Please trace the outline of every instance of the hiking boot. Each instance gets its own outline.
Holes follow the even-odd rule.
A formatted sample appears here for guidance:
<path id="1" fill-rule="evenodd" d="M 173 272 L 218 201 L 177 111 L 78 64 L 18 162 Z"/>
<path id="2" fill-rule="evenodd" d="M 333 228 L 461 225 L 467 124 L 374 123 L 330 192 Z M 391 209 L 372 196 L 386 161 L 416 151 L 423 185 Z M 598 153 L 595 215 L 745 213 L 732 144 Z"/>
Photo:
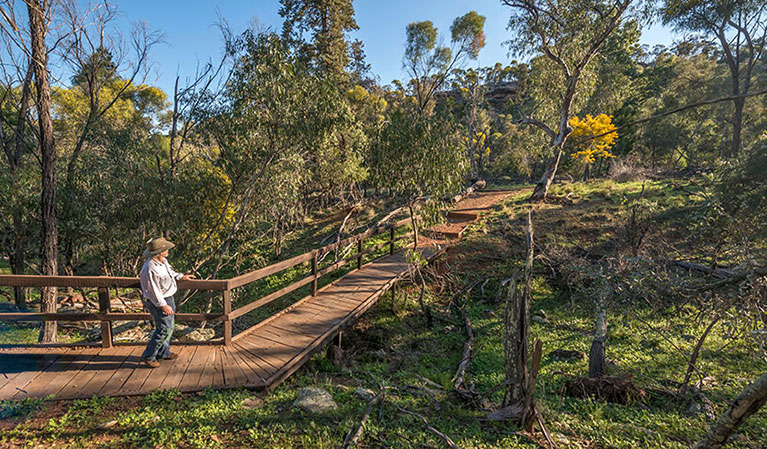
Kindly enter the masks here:
<path id="1" fill-rule="evenodd" d="M 177 353 L 170 353 L 168 356 L 163 358 L 163 360 L 174 360 L 178 358 L 179 357 Z"/>
<path id="2" fill-rule="evenodd" d="M 155 360 L 151 360 L 142 358 L 141 361 L 141 363 L 145 366 L 151 368 L 155 368 L 160 366 L 159 362 Z"/>

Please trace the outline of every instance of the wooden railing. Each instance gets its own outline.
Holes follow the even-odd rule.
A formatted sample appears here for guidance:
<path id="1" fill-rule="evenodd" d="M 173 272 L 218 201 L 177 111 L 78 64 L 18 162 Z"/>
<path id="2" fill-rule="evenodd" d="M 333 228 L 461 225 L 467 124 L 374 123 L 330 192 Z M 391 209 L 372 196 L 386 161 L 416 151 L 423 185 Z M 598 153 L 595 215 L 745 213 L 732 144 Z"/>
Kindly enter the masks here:
<path id="1" fill-rule="evenodd" d="M 311 283 L 311 296 L 317 295 L 319 279 L 336 271 L 347 264 L 356 262 L 356 269 L 361 268 L 365 257 L 389 246 L 389 254 L 395 253 L 395 242 L 412 237 L 413 231 L 396 237 L 396 229 L 411 223 L 409 218 L 391 224 L 374 227 L 362 233 L 291 258 L 226 280 L 178 280 L 178 290 L 191 290 L 221 292 L 223 313 L 176 313 L 176 321 L 223 321 L 223 338 L 213 342 L 218 344 L 231 345 L 233 340 L 232 321 Z M 0 321 L 100 321 L 102 347 L 108 348 L 113 346 L 112 321 L 151 320 L 150 313 L 119 313 L 111 311 L 110 288 L 126 289 L 131 288 L 140 289 L 139 278 L 121 277 L 77 276 L 0 275 L 0 287 L 55 287 L 98 288 L 99 313 L 38 313 L 34 312 L 0 313 Z M 306 276 L 280 289 L 232 311 L 232 291 L 262 279 L 310 261 L 310 268 Z M 350 246 L 357 242 L 357 251 L 321 269 L 318 268 L 323 257 L 333 251 Z M 387 231 L 389 235 L 388 239 L 364 250 L 364 241 Z M 247 329 L 234 338 L 247 334 Z"/>

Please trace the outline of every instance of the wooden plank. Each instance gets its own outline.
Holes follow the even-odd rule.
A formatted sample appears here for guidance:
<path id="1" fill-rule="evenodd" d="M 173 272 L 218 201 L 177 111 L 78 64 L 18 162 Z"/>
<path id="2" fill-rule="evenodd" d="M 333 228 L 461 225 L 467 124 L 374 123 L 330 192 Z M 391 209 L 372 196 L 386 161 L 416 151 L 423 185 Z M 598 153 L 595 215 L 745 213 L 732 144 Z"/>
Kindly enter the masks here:
<path id="1" fill-rule="evenodd" d="M 15 394 L 24 389 L 33 379 L 41 374 L 46 368 L 60 359 L 62 353 L 47 353 L 33 356 L 33 361 L 31 365 L 27 365 L 25 369 L 21 371 L 2 387 L 0 387 L 0 400 L 4 400 L 12 398 Z"/>
<path id="2" fill-rule="evenodd" d="M 43 397 L 56 393 L 74 377 L 83 366 L 83 362 L 89 360 L 97 349 L 90 348 L 71 351 L 68 351 L 60 356 L 56 362 L 50 365 L 36 376 L 24 387 L 24 392 L 19 392 L 12 397 L 14 399 L 22 399 L 28 397 Z"/>
<path id="3" fill-rule="evenodd" d="M 174 369 L 178 369 L 176 363 L 181 357 L 179 353 L 179 358 L 172 360 L 158 360 L 160 366 L 151 370 L 151 373 L 147 376 L 142 385 L 138 388 L 137 392 L 140 394 L 147 394 L 156 389 L 161 389 L 165 380 Z"/>
<path id="4" fill-rule="evenodd" d="M 106 350 L 102 349 L 94 354 L 90 359 L 82 360 L 83 367 L 77 372 L 68 383 L 55 393 L 57 399 L 62 399 L 83 398 L 93 396 L 93 391 L 89 395 L 90 384 L 101 370 L 109 371 L 113 371 L 121 364 L 118 357 L 114 357 L 115 350 Z"/>
<path id="5" fill-rule="evenodd" d="M 313 276 L 307 276 L 296 282 L 285 287 L 237 309 L 233 311 L 229 315 L 230 319 L 234 319 L 246 314 L 255 309 L 271 302 L 303 286 L 313 282 Z"/>
<path id="6" fill-rule="evenodd" d="M 261 361 L 257 360 L 245 350 L 239 347 L 236 343 L 230 351 L 230 354 L 238 364 L 245 375 L 248 379 L 249 385 L 265 385 L 267 380 L 275 370 L 271 369 L 268 370 L 264 368 Z"/>
<path id="7" fill-rule="evenodd" d="M 86 387 L 81 390 L 82 397 L 90 397 L 98 394 L 99 392 L 123 365 L 127 361 L 134 349 L 133 347 L 122 346 L 114 348 L 114 353 L 109 356 L 113 358 L 113 363 L 117 365 L 113 368 L 107 369 L 102 365 L 95 376 L 91 379 Z"/>
<path id="8" fill-rule="evenodd" d="M 36 371 L 36 362 L 41 356 L 41 354 L 26 353 L 13 353 L 9 354 L 0 354 L 0 389 L 12 381 L 21 374 L 29 370 Z"/>
<path id="9" fill-rule="evenodd" d="M 267 339 L 256 334 L 247 336 L 242 342 L 241 346 L 267 363 L 276 368 L 279 368 L 293 358 L 300 350 L 287 345 L 283 343 Z"/>
<path id="10" fill-rule="evenodd" d="M 228 289 L 239 287 L 295 266 L 312 259 L 314 252 L 311 251 L 277 263 L 233 278 L 228 281 Z"/>
<path id="11" fill-rule="evenodd" d="M 303 349 L 315 339 L 319 337 L 320 334 L 312 336 L 299 333 L 270 325 L 260 329 L 259 335 L 263 335 L 263 333 L 268 333 L 288 344 L 288 342 L 294 342 L 298 348 Z"/>
<path id="12" fill-rule="evenodd" d="M 201 390 L 208 386 L 212 386 L 212 369 L 214 364 L 216 349 L 215 347 L 211 347 L 207 353 L 203 363 L 200 370 L 200 375 L 195 386 L 194 390 Z"/>
<path id="13" fill-rule="evenodd" d="M 201 346 L 186 347 L 179 351 L 179 358 L 174 361 L 172 369 L 163 381 L 160 387 L 161 389 L 165 390 L 173 388 L 178 388 L 180 383 L 193 360 L 195 359 L 196 353 Z"/>
<path id="14" fill-rule="evenodd" d="M 312 301 L 303 304 L 300 308 L 305 308 L 308 310 L 312 310 L 319 313 L 323 313 L 329 311 L 335 313 L 342 313 L 351 311 L 354 308 L 349 307 L 344 304 L 334 303 L 330 301 L 325 301 L 321 303 Z"/>
<path id="15" fill-rule="evenodd" d="M 271 326 L 261 328 L 257 334 L 254 335 L 260 338 L 264 338 L 276 342 L 281 343 L 296 349 L 301 350 L 309 343 L 314 340 L 317 336 L 312 336 L 290 332 Z"/>
<path id="16" fill-rule="evenodd" d="M 213 388 L 219 388 L 224 387 L 222 355 L 223 347 L 215 347 L 212 355 L 206 368 L 206 374 L 207 382 L 204 386 L 210 386 Z"/>
<path id="17" fill-rule="evenodd" d="M 249 380 L 243 371 L 240 365 L 239 360 L 235 359 L 232 348 L 224 347 L 221 354 L 222 359 L 224 382 L 226 387 L 246 386 Z"/>
<path id="18" fill-rule="evenodd" d="M 151 368 L 144 365 L 139 361 L 135 368 L 120 389 L 120 395 L 133 395 L 139 393 L 145 381 L 153 374 L 154 370 L 160 368 Z"/>
<path id="19" fill-rule="evenodd" d="M 197 386 L 204 370 L 205 364 L 213 348 L 208 346 L 198 347 L 198 348 L 194 356 L 181 379 L 179 380 L 177 388 L 182 391 L 193 391 Z"/>
<path id="20" fill-rule="evenodd" d="M 95 395 L 118 395 L 122 394 L 122 387 L 131 375 L 140 365 L 140 357 L 143 352 L 144 348 L 137 346 L 132 346 L 129 354 L 109 379 L 98 391 Z"/>

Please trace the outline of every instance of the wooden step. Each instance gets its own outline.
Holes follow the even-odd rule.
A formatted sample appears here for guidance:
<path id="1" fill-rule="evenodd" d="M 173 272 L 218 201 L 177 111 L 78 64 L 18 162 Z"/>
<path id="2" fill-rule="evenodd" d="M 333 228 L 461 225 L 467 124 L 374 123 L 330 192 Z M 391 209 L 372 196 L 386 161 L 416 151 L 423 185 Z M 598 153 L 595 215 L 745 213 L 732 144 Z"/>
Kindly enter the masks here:
<path id="1" fill-rule="evenodd" d="M 447 214 L 447 219 L 466 220 L 472 221 L 479 218 L 479 212 L 463 211 L 449 211 Z"/>

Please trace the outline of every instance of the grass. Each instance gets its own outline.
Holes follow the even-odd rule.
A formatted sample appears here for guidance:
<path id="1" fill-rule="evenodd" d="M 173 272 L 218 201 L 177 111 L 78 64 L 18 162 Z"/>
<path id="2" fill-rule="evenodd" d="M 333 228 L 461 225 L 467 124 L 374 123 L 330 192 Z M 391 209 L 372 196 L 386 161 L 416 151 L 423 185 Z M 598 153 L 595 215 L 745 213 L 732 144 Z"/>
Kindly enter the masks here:
<path id="1" fill-rule="evenodd" d="M 142 398 L 100 398 L 70 402 L 3 403 L 0 425 L 0 447 L 220 448 L 239 447 L 290 448 L 337 448 L 367 404 L 353 392 L 359 386 L 377 391 L 382 383 L 395 388 L 387 391 L 384 405 L 371 414 L 358 447 L 420 448 L 445 446 L 415 418 L 398 412 L 392 403 L 421 414 L 463 448 L 539 448 L 540 437 L 520 433 L 512 424 L 483 421 L 483 413 L 459 401 L 455 396 L 424 383 L 424 377 L 449 389 L 466 337 L 461 318 L 447 307 L 451 294 L 439 294 L 438 283 L 431 283 L 427 297 L 435 316 L 435 327 L 426 328 L 417 303 L 418 288 L 402 285 L 394 298 L 389 293 L 343 337 L 348 366 L 342 369 L 319 354 L 272 393 L 259 394 L 243 390 L 206 390 L 196 395 L 172 391 L 156 392 Z M 685 359 L 706 324 L 691 307 L 613 307 L 609 313 L 610 331 L 607 349 L 610 373 L 629 372 L 637 384 L 652 393 L 646 401 L 625 405 L 564 396 L 562 389 L 569 376 L 587 373 L 587 361 L 565 362 L 552 359 L 547 353 L 559 348 L 588 352 L 593 324 L 593 306 L 587 297 L 567 292 L 536 262 L 531 310 L 534 315 L 546 315 L 547 323 L 532 323 L 531 334 L 543 342 L 544 356 L 537 384 L 537 400 L 560 448 L 687 448 L 704 434 L 712 419 L 688 412 L 689 403 L 668 400 L 652 391 L 674 388 L 686 371 Z M 466 302 L 476 336 L 473 357 L 466 378 L 483 394 L 503 380 L 503 304 L 495 302 L 498 283 L 521 265 L 523 249 L 523 216 L 529 207 L 522 192 L 495 208 L 491 215 L 472 226 L 465 239 L 434 267 L 440 273 L 450 272 L 467 282 L 489 279 L 483 290 L 475 287 Z M 643 184 L 595 181 L 584 184 L 557 185 L 553 194 L 568 197 L 571 203 L 553 202 L 535 207 L 536 242 L 542 249 L 555 244 L 611 254 L 625 218 L 625 205 L 638 197 Z M 743 387 L 766 370 L 767 365 L 752 340 L 734 338 L 727 324 L 715 327 L 704 348 L 698 368 L 708 377 L 704 391 L 719 414 Z M 704 255 L 709 249 L 684 238 L 677 228 L 686 223 L 696 203 L 681 192 L 678 181 L 645 182 L 645 198 L 657 204 L 653 218 L 657 224 L 648 244 L 670 244 L 680 256 L 694 249 Z M 338 409 L 314 416 L 292 406 L 300 388 L 313 385 L 326 389 L 338 404 Z M 767 411 L 762 410 L 746 422 L 728 448 L 767 448 Z M 253 409 L 242 407 L 243 400 L 256 396 L 263 400 L 263 405 Z M 496 404 L 501 400 L 501 392 L 487 398 Z"/>

